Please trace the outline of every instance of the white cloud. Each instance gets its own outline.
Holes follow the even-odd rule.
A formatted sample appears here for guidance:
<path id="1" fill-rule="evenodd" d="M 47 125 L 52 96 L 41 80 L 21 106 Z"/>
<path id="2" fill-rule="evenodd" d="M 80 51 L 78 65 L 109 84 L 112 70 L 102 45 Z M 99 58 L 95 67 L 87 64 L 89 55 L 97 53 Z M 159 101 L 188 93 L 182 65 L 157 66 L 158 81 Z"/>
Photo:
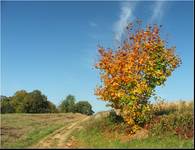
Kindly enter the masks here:
<path id="1" fill-rule="evenodd" d="M 90 21 L 89 24 L 91 27 L 96 27 L 98 25 L 94 22 Z"/>
<path id="2" fill-rule="evenodd" d="M 133 19 L 134 18 L 133 13 L 135 6 L 136 3 L 134 2 L 122 2 L 121 5 L 121 10 L 119 19 L 114 25 L 114 34 L 115 32 L 114 38 L 115 42 L 120 43 L 121 43 L 122 39 L 123 34 L 124 35 L 127 24 L 128 26 L 129 21 Z"/>
<path id="3" fill-rule="evenodd" d="M 119 18 L 114 24 L 113 28 L 114 32 L 114 41 L 116 46 L 120 45 L 123 40 L 124 35 L 125 37 L 126 26 L 127 26 L 129 22 L 133 21 L 135 18 L 134 14 L 136 6 L 138 3 L 138 1 L 128 1 L 124 2 L 121 2 L 121 4 Z M 159 23 L 163 17 L 165 12 L 166 6 L 166 1 L 162 1 L 158 0 L 155 2 L 153 2 L 153 4 L 151 8 L 152 9 L 152 13 L 148 20 L 148 23 L 153 23 L 157 22 Z M 136 12 L 138 10 L 137 8 Z"/>
<path id="4" fill-rule="evenodd" d="M 152 8 L 153 9 L 153 13 L 149 20 L 150 23 L 153 23 L 155 21 L 160 21 L 162 18 L 164 14 L 165 5 L 165 1 L 156 1 Z"/>

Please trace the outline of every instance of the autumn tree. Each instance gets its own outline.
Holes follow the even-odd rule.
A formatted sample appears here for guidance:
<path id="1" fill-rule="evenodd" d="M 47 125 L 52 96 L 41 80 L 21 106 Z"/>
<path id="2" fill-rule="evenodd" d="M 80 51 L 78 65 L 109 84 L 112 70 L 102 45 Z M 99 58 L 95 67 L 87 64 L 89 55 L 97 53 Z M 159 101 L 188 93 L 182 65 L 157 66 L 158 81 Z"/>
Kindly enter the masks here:
<path id="1" fill-rule="evenodd" d="M 116 109 L 120 109 L 121 115 L 124 119 L 131 127 L 131 133 L 133 133 L 142 125 L 150 119 L 150 106 L 149 99 L 155 92 L 155 86 L 165 85 L 164 84 L 166 80 L 171 74 L 181 63 L 181 59 L 175 53 L 175 47 L 167 47 L 167 42 L 161 38 L 160 33 L 160 28 L 156 25 L 151 26 L 147 25 L 146 28 L 142 28 L 141 22 L 138 20 L 134 23 L 130 23 L 127 27 L 127 38 L 120 47 L 115 50 L 111 49 L 106 49 L 102 47 L 99 47 L 99 55 L 100 53 L 99 61 L 95 64 L 96 68 L 100 70 L 100 77 L 103 85 L 97 86 L 95 93 L 101 100 L 108 101 L 112 107 Z"/>

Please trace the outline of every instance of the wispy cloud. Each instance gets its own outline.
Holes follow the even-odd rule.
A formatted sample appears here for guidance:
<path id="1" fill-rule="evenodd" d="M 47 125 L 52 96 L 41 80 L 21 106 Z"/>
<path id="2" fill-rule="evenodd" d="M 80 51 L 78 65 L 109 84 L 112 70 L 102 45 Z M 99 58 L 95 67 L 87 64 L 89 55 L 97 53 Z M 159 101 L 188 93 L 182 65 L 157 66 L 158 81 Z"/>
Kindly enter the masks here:
<path id="1" fill-rule="evenodd" d="M 116 46 L 119 46 L 123 40 L 124 35 L 125 37 L 126 29 L 127 24 L 132 21 L 138 16 L 134 16 L 136 10 L 137 11 L 138 11 L 137 7 L 138 1 L 127 1 L 125 2 L 121 2 L 119 18 L 114 24 L 113 28 L 114 32 L 114 41 Z M 167 6 L 166 3 L 166 1 L 162 1 L 158 0 L 157 1 L 152 4 L 154 5 L 151 5 L 152 13 L 147 22 L 149 23 L 153 23 L 157 22 L 159 23 L 162 19 L 165 13 L 165 10 Z"/>
<path id="2" fill-rule="evenodd" d="M 96 27 L 97 25 L 98 24 L 92 21 L 90 21 L 89 24 L 91 27 Z"/>
<path id="3" fill-rule="evenodd" d="M 128 22 L 134 18 L 133 12 L 136 4 L 135 2 L 122 2 L 121 5 L 121 9 L 119 17 L 119 21 L 118 19 L 117 21 L 114 25 L 114 34 L 115 32 L 114 38 L 115 42 L 119 44 L 119 42 L 120 44 L 122 40 L 122 36 L 124 35 L 126 27 L 128 24 Z"/>
<path id="4" fill-rule="evenodd" d="M 150 16 L 149 22 L 152 23 L 155 21 L 161 21 L 162 18 L 164 14 L 165 4 L 167 2 L 163 1 L 156 1 L 154 5 L 152 7 L 153 12 L 151 18 Z"/>

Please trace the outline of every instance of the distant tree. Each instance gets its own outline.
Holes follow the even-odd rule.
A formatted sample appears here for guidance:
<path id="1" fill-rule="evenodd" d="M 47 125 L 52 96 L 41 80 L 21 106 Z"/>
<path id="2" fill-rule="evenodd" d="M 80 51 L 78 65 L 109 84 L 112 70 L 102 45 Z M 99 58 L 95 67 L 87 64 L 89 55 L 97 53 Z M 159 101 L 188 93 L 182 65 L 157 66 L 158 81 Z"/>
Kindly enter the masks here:
<path id="1" fill-rule="evenodd" d="M 92 109 L 92 108 L 91 104 L 87 101 L 80 101 L 76 103 L 75 106 L 75 112 L 76 112 L 88 115 L 92 115 L 94 112 Z"/>
<path id="2" fill-rule="evenodd" d="M 29 94 L 24 90 L 19 90 L 21 91 L 17 91 L 12 98 L 11 103 L 15 109 L 15 112 L 18 113 L 24 112 L 24 98 Z"/>
<path id="3" fill-rule="evenodd" d="M 0 112 L 3 113 L 11 113 L 15 112 L 15 110 L 12 104 L 11 103 L 11 97 L 1 96 L 0 107 Z"/>
<path id="4" fill-rule="evenodd" d="M 23 106 L 24 104 L 24 112 L 29 113 L 43 113 L 48 112 L 48 104 L 47 97 L 44 95 L 38 90 L 33 90 L 35 91 L 31 92 L 26 96 L 25 95 Z"/>
<path id="5" fill-rule="evenodd" d="M 55 104 L 51 103 L 53 102 L 47 101 L 47 105 L 48 109 L 47 112 L 50 113 L 58 113 L 58 109 L 56 108 Z"/>
<path id="6" fill-rule="evenodd" d="M 74 107 L 76 99 L 75 98 L 73 95 L 68 95 L 65 100 L 63 100 L 59 106 L 60 112 L 66 112 L 64 113 L 69 112 L 74 112 Z"/>
<path id="7" fill-rule="evenodd" d="M 56 107 L 52 102 L 48 101 L 46 96 L 41 93 L 42 92 L 38 90 L 34 90 L 33 92 L 28 93 L 24 90 L 20 90 L 15 93 L 13 97 L 0 96 L 1 108 L 0 106 L 1 112 L 2 113 L 9 113 L 13 112 L 20 113 L 54 113 L 58 112 L 57 108 Z"/>

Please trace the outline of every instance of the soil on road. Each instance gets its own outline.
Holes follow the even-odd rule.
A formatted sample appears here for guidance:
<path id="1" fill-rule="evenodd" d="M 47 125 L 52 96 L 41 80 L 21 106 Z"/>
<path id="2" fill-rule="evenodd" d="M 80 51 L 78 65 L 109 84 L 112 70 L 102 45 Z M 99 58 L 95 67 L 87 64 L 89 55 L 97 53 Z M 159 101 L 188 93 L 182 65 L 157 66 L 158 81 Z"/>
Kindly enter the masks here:
<path id="1" fill-rule="evenodd" d="M 89 119 L 91 117 L 84 115 L 74 115 L 74 117 L 70 118 L 72 120 L 69 120 L 65 126 L 57 130 L 50 134 L 46 137 L 40 141 L 36 144 L 30 147 L 31 148 L 67 148 L 69 147 L 67 143 L 68 142 L 66 142 L 70 135 L 74 130 L 79 128 L 81 127 L 80 124 L 81 123 Z"/>

